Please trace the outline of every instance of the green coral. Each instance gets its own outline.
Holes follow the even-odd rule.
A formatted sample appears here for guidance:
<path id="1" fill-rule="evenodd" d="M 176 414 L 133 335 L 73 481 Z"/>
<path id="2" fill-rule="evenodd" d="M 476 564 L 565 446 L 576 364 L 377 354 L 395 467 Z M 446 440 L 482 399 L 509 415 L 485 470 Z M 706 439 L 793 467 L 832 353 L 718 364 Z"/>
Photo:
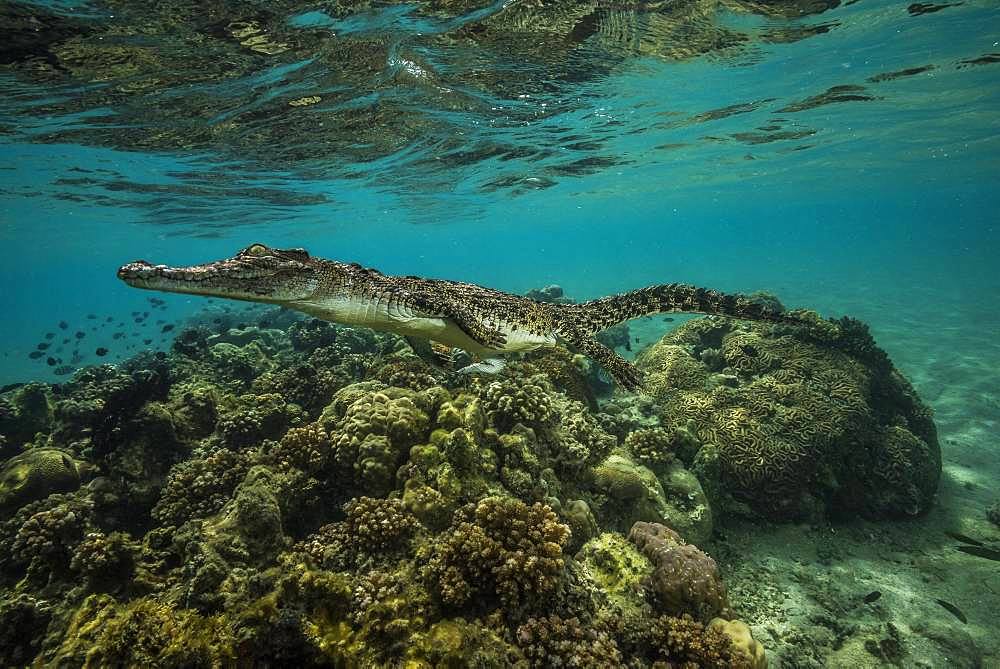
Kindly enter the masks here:
<path id="1" fill-rule="evenodd" d="M 339 420 L 330 408 L 336 406 L 337 398 L 320 419 L 320 424 L 329 426 L 334 461 L 357 487 L 382 494 L 390 490 L 395 480 L 396 471 L 403 462 L 411 447 L 426 439 L 429 422 L 428 416 L 421 410 L 410 396 L 393 397 L 383 392 L 364 392 L 349 405 Z"/>
<path id="2" fill-rule="evenodd" d="M 122 666 L 141 666 L 169 668 L 210 668 L 235 662 L 235 642 L 220 617 L 205 617 L 189 610 L 176 608 L 149 598 L 142 598 L 120 605 L 106 595 L 92 595 L 75 611 L 60 645 L 50 658 L 53 665 L 81 665 L 85 667 Z"/>
<path id="3" fill-rule="evenodd" d="M 506 379 L 489 382 L 482 391 L 483 405 L 487 416 L 499 431 L 508 431 L 519 423 L 531 428 L 541 428 L 551 424 L 554 414 L 551 397 L 552 387 L 548 379 L 543 375 L 537 375 L 526 379 Z"/>

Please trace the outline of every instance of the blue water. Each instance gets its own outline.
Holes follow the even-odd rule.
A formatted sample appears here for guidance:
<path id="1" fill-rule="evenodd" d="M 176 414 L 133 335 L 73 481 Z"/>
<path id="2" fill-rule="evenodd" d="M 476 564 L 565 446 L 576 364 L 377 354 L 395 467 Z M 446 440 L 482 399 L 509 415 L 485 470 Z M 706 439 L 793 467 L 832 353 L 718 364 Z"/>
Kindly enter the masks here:
<path id="1" fill-rule="evenodd" d="M 718 559 L 734 601 L 752 602 L 754 635 L 766 641 L 775 667 L 819 667 L 801 659 L 824 654 L 827 666 L 986 666 L 1000 658 L 996 563 L 954 550 L 955 531 L 1000 547 L 998 528 L 986 520 L 986 507 L 1000 502 L 1000 384 L 1000 5 L 994 0 L 914 2 L 879 0 L 605 2 L 433 1 L 362 3 L 62 2 L 0 3 L 0 387 L 32 381 L 63 382 L 87 365 L 121 362 L 145 350 L 167 350 L 185 324 L 211 310 L 245 305 L 172 294 L 132 290 L 115 277 L 118 266 L 136 259 L 181 266 L 227 257 L 255 242 L 404 274 L 469 281 L 516 293 L 559 283 L 572 298 L 587 299 L 657 283 L 685 282 L 732 292 L 771 291 L 787 306 L 861 318 L 935 414 L 944 470 L 933 508 L 922 518 L 883 522 L 819 520 L 784 526 L 717 518 Z M 653 317 L 631 323 L 635 353 L 681 321 Z M 910 654 L 890 665 L 877 639 L 897 634 Z M 962 608 L 969 624 L 940 608 L 942 598 Z M 206 437 L 189 456 L 200 462 L 215 437 Z M 17 601 L 35 596 L 18 574 Z M 146 457 L 153 449 L 141 438 L 134 452 Z M 157 555 L 166 534 L 147 542 Z"/>
<path id="2" fill-rule="evenodd" d="M 973 2 L 912 16 L 905 3 L 861 2 L 795 21 L 719 11 L 715 23 L 751 36 L 737 49 L 677 60 L 626 51 L 607 71 L 546 86 L 500 95 L 461 85 L 471 67 L 518 67 L 424 44 L 425 34 L 447 33 L 482 16 L 427 17 L 405 4 L 339 18 L 305 12 L 288 17 L 289 28 L 371 36 L 389 44 L 382 69 L 343 98 L 360 106 L 372 97 L 415 105 L 427 129 L 396 146 L 353 162 L 344 147 L 316 148 L 307 133 L 276 135 L 288 141 L 251 145 L 242 134 L 183 150 L 142 151 L 107 140 L 108 127 L 154 133 L 170 123 L 170 115 L 137 117 L 134 97 L 116 107 L 87 108 L 86 91 L 109 82 L 43 84 L 10 70 L 0 73 L 3 87 L 0 196 L 2 347 L 0 383 L 53 378 L 51 368 L 26 356 L 60 320 L 86 331 L 80 364 L 96 362 L 94 348 L 108 346 L 111 360 L 131 353 L 85 317 L 145 310 L 147 297 L 119 283 L 113 273 L 120 263 L 140 257 L 156 262 L 192 263 L 224 256 L 253 241 L 305 247 L 317 255 L 358 262 L 384 270 L 473 281 L 516 292 L 556 282 L 581 299 L 663 281 L 686 281 L 729 290 L 772 289 L 789 305 L 813 307 L 830 316 L 850 312 L 869 320 L 876 332 L 898 323 L 898 314 L 961 309 L 961 328 L 995 327 L 1000 196 L 1000 65 L 996 61 L 1000 14 L 991 2 Z M 226 81 L 175 84 L 148 98 L 157 104 L 194 95 L 226 100 L 230 112 L 202 120 L 214 128 L 277 97 L 285 100 L 337 90 L 318 59 L 284 58 Z M 200 299 L 166 296 L 169 317 L 178 320 L 205 305 Z M 793 43 L 766 41 L 774 31 L 819 26 L 826 31 Z M 837 86 L 853 99 L 796 109 Z M 912 68 L 926 70 L 883 81 L 878 76 Z M 321 125 L 326 108 L 302 107 Z M 82 104 L 47 106 L 68 98 Z"/>

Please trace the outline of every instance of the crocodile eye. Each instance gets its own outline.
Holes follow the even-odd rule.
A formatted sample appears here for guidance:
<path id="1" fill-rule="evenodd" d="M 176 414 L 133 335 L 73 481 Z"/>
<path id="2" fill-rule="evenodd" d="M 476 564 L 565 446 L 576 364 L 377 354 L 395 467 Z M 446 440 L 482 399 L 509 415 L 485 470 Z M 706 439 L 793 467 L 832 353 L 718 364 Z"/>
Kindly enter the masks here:
<path id="1" fill-rule="evenodd" d="M 254 255 L 257 256 L 266 254 L 267 248 L 262 244 L 254 244 L 247 248 L 246 253 L 250 255 Z"/>

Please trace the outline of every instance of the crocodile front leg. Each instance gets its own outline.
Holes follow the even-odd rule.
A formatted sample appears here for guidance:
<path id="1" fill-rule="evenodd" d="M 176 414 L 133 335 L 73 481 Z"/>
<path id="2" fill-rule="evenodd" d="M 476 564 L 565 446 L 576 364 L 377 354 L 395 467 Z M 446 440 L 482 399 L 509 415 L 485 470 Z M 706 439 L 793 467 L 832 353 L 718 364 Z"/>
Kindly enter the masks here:
<path id="1" fill-rule="evenodd" d="M 449 319 L 475 342 L 487 349 L 502 350 L 506 343 L 506 335 L 497 328 L 491 326 L 485 322 L 475 313 L 474 309 L 455 300 L 422 294 L 418 294 L 410 298 L 419 309 Z"/>

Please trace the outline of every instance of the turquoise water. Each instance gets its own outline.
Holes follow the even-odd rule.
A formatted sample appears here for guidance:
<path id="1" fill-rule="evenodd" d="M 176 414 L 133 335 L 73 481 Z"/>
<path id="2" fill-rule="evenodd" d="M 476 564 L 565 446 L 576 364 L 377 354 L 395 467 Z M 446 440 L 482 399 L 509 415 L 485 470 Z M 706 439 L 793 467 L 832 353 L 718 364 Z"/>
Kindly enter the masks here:
<path id="1" fill-rule="evenodd" d="M 223 258 L 256 241 L 401 274 L 468 281 L 519 294 L 554 283 L 581 300 L 663 282 L 684 282 L 733 292 L 772 291 L 787 306 L 861 319 L 935 412 L 944 458 L 942 527 L 961 527 L 996 497 L 1000 297 L 1000 7 L 988 0 L 923 5 L 885 1 L 766 3 L 524 3 L 277 4 L 143 7 L 138 3 L 7 3 L 0 13 L 12 36 L 0 50 L 0 314 L 0 385 L 67 381 L 78 367 L 127 359 L 144 350 L 169 350 L 174 336 L 209 304 L 202 298 L 157 293 L 165 308 L 138 324 L 152 293 L 131 289 L 115 277 L 116 268 L 133 259 L 183 266 Z M 653 342 L 672 326 L 657 318 L 632 324 L 640 346 Z M 985 657 L 1000 658 L 991 624 L 970 631 Z M 985 612 L 998 602 L 986 596 L 962 606 Z M 63 350 L 30 357 L 47 340 Z"/>
<path id="2" fill-rule="evenodd" d="M 1000 99 L 995 58 L 998 17 L 990 3 L 972 3 L 914 16 L 901 3 L 858 3 L 799 20 L 771 19 L 720 11 L 711 20 L 747 34 L 745 46 L 680 61 L 619 51 L 619 60 L 577 83 L 564 70 L 575 59 L 587 64 L 587 41 L 553 72 L 549 86 L 528 75 L 527 91 L 470 91 L 461 71 L 469 54 L 428 47 L 416 7 L 390 6 L 349 19 L 353 28 L 439 69 L 408 80 L 391 61 L 341 93 L 316 59 L 286 59 L 222 81 L 177 83 L 159 92 L 124 96 L 119 108 L 89 101 L 80 84 L 33 83 L 15 69 L 4 72 L 2 234 L 9 253 L 3 267 L 4 353 L 0 381 L 48 378 L 49 370 L 24 358 L 60 319 L 76 324 L 89 313 L 137 310 L 146 299 L 116 282 L 113 269 L 134 257 L 184 264 L 227 255 L 252 241 L 308 247 L 314 254 L 362 263 L 388 271 L 468 280 L 519 292 L 548 283 L 561 283 L 575 296 L 594 296 L 654 282 L 687 281 L 733 290 L 776 289 L 788 303 L 832 311 L 861 292 L 922 307 L 927 300 L 988 301 L 996 286 L 997 127 Z M 312 146 L 308 128 L 273 129 L 279 141 L 254 146 L 246 135 L 269 119 L 256 118 L 243 129 L 184 151 L 130 151 L 137 138 L 181 123 L 166 109 L 141 118 L 137 107 L 206 96 L 229 112 L 196 121 L 215 128 L 278 97 L 283 101 L 335 90 L 340 98 L 330 115 L 349 102 L 422 105 L 412 112 L 427 128 L 360 163 L 340 144 Z M 793 43 L 760 42 L 770 33 L 819 27 L 827 31 Z M 844 85 L 855 98 L 797 110 L 796 105 Z M 325 110 L 321 104 L 301 107 L 309 124 L 322 124 Z M 175 316 L 197 307 L 197 302 L 167 297 Z M 879 309 L 870 319 L 876 329 L 893 315 Z M 290 16 L 291 26 L 303 29 L 308 15 Z M 97 90 L 114 84 L 92 74 Z M 449 22 L 435 18 L 435 30 L 447 31 Z M 886 73 L 926 70 L 885 80 Z M 196 122 L 186 110 L 182 125 Z"/>

